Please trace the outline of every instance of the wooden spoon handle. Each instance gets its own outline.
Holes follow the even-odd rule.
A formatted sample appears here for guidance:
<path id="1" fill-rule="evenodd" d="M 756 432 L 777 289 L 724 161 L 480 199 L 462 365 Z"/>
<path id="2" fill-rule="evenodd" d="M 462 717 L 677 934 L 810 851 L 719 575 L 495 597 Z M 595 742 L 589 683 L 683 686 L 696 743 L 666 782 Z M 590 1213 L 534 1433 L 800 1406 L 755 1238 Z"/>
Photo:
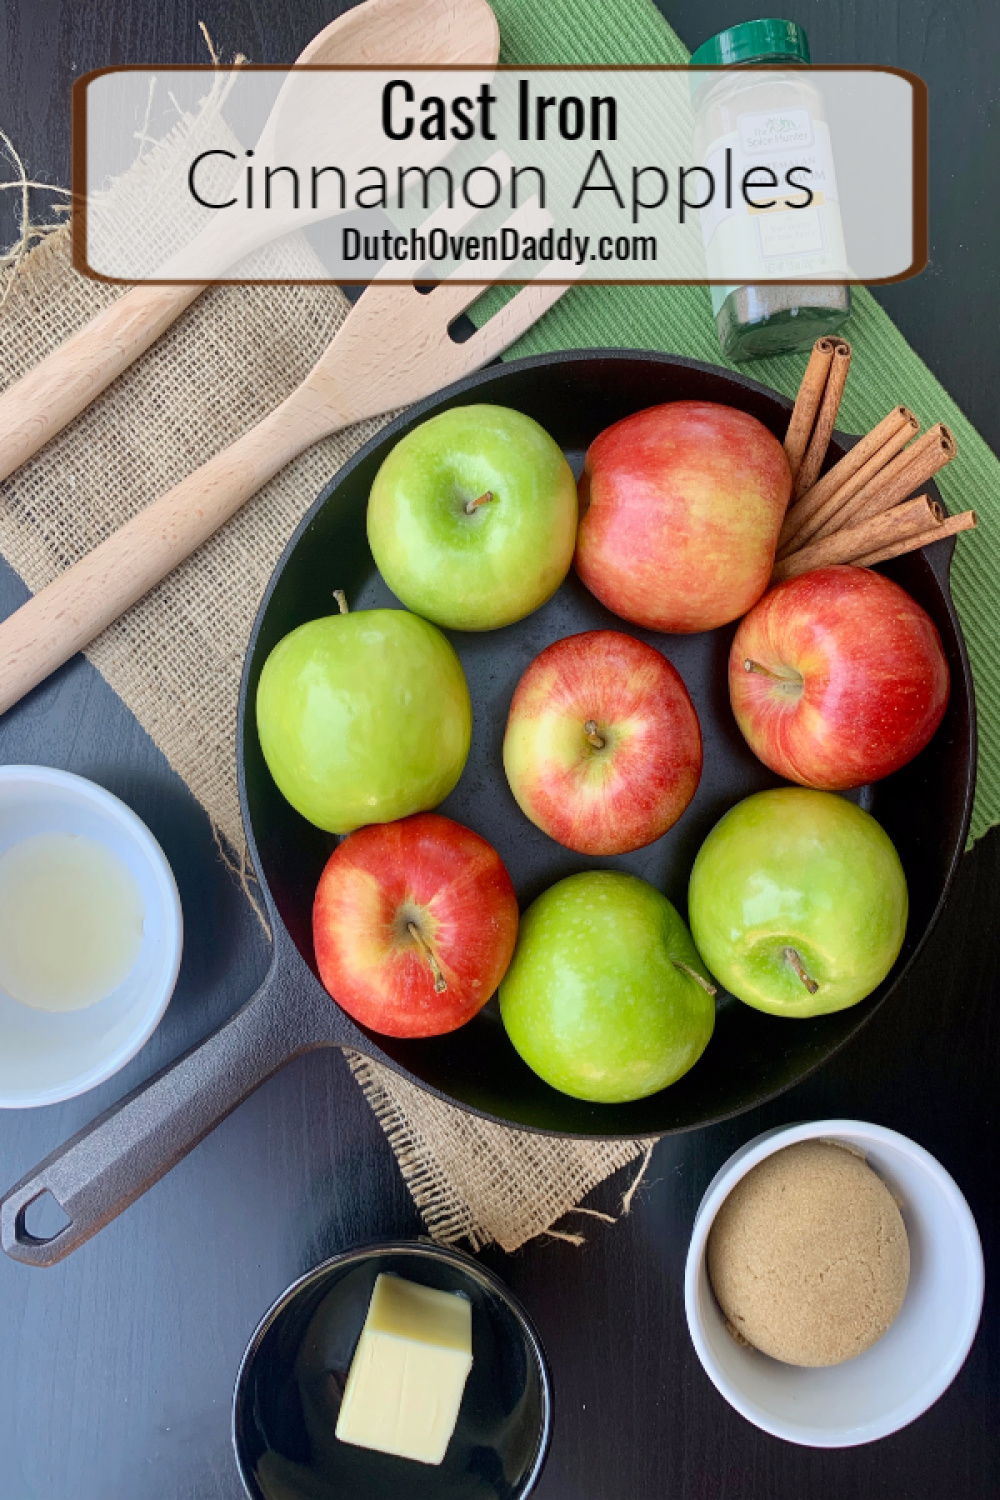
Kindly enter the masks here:
<path id="1" fill-rule="evenodd" d="M 55 579 L 0 625 L 0 714 L 5 711 L 94 638 L 187 558 L 240 508 L 244 502 L 319 436 L 308 412 L 290 398 L 263 421 L 147 507 Z"/>
<path id="2" fill-rule="evenodd" d="M 140 285 L 128 291 L 0 395 L 0 481 L 7 477 L 77 416 L 124 370 L 157 339 L 202 292 L 202 285 Z"/>

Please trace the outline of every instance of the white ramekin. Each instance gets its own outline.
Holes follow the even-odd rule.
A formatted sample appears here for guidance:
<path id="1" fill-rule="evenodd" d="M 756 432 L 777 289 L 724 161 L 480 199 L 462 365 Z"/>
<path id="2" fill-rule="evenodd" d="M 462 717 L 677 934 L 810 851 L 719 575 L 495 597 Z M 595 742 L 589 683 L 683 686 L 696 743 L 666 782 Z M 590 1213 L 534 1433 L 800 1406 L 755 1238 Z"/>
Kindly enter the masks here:
<path id="1" fill-rule="evenodd" d="M 51 767 L 0 765 L 0 854 L 22 840 L 43 832 L 71 832 L 103 842 L 124 860 L 139 885 L 144 899 L 144 937 L 140 954 L 129 976 L 111 995 L 84 1009 L 58 1014 L 27 1008 L 0 990 L 0 1109 L 46 1105 L 72 1097 L 106 1080 L 132 1058 L 157 1027 L 173 992 L 181 960 L 183 923 L 175 879 L 160 846 L 140 819 L 121 800 L 88 780 Z"/>
<path id="2" fill-rule="evenodd" d="M 691 1339 L 705 1371 L 724 1398 L 749 1421 L 774 1436 L 805 1446 L 829 1448 L 853 1446 L 880 1439 L 914 1421 L 942 1395 L 962 1366 L 976 1334 L 984 1295 L 984 1266 L 979 1234 L 968 1204 L 952 1178 L 928 1152 L 904 1136 L 880 1126 L 852 1120 L 824 1120 L 771 1130 L 746 1144 L 727 1161 L 709 1185 L 696 1216 L 686 1264 L 685 1305 Z M 911 1251 L 910 1282 L 901 1312 L 885 1335 L 867 1351 L 841 1365 L 809 1370 L 781 1363 L 735 1341 L 728 1331 L 710 1285 L 706 1260 L 706 1244 L 714 1218 L 734 1185 L 762 1159 L 796 1142 L 817 1138 L 841 1141 L 860 1150 L 900 1203 Z"/>

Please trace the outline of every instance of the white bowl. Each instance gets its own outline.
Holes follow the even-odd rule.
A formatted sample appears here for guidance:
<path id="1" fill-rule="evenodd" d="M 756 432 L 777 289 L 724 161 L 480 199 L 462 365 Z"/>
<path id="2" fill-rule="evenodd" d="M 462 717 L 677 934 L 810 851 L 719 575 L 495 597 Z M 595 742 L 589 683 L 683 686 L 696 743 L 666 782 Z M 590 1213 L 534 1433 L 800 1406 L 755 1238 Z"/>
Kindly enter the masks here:
<path id="1" fill-rule="evenodd" d="M 20 841 L 44 832 L 69 832 L 103 842 L 125 862 L 140 887 L 144 903 L 144 936 L 139 956 L 129 975 L 112 994 L 84 1009 L 57 1014 L 19 1004 L 0 988 L 0 1109 L 39 1106 L 70 1098 L 103 1082 L 128 1062 L 148 1039 L 162 1017 L 176 984 L 182 949 L 182 914 L 175 880 L 162 849 L 139 818 L 118 798 L 86 779 L 56 769 L 39 766 L 1 766 L 0 771 L 0 855 Z"/>
<path id="2" fill-rule="evenodd" d="M 852 1120 L 827 1120 L 774 1129 L 747 1143 L 726 1162 L 709 1185 L 696 1216 L 685 1272 L 685 1306 L 691 1339 L 706 1373 L 726 1400 L 749 1421 L 774 1436 L 805 1446 L 831 1448 L 854 1446 L 882 1438 L 915 1420 L 942 1395 L 962 1366 L 976 1334 L 984 1295 L 984 1264 L 977 1227 L 967 1203 L 952 1178 L 929 1153 L 904 1136 L 880 1126 Z M 871 1349 L 840 1365 L 813 1370 L 785 1364 L 737 1343 L 728 1331 L 710 1285 L 706 1260 L 707 1238 L 717 1212 L 736 1183 L 764 1158 L 797 1142 L 819 1137 L 857 1147 L 900 1202 L 911 1253 L 910 1279 L 903 1306 L 891 1327 Z"/>

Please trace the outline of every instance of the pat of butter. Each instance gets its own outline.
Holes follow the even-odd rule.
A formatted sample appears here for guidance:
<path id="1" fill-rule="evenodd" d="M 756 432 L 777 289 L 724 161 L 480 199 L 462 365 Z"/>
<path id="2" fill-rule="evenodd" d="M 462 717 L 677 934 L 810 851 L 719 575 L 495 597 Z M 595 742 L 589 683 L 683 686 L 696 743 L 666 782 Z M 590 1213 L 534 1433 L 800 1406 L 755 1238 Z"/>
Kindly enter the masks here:
<path id="1" fill-rule="evenodd" d="M 435 1465 L 442 1461 L 456 1425 L 465 1384 L 472 1365 L 471 1338 L 471 1305 L 465 1297 L 413 1283 L 392 1275 L 378 1275 L 366 1319 L 351 1365 L 336 1428 L 336 1437 L 344 1442 Z"/>

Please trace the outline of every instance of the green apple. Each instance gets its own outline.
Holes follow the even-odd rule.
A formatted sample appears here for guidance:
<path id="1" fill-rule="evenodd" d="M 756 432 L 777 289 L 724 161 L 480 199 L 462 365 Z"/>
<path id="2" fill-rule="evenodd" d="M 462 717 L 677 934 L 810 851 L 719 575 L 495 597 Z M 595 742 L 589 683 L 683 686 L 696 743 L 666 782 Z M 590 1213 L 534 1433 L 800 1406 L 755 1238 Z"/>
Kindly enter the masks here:
<path id="1" fill-rule="evenodd" d="M 366 824 L 387 822 L 436 807 L 456 785 L 467 759 L 471 735 L 471 704 L 462 665 L 445 635 L 426 621 L 404 610 L 378 609 L 316 619 L 297 628 L 279 642 L 265 662 L 256 697 L 257 726 L 264 758 L 279 789 L 297 811 L 322 829 L 342 835 Z"/>
<path id="2" fill-rule="evenodd" d="M 696 857 L 689 885 L 689 918 L 695 943 L 711 973 L 733 994 L 751 1006 L 780 1016 L 809 1017 L 853 1006 L 874 990 L 890 970 L 903 944 L 908 910 L 907 886 L 901 862 L 891 840 L 873 817 L 835 793 L 788 787 L 754 794 L 729 811 L 711 831 Z"/>
<path id="3" fill-rule="evenodd" d="M 565 878 L 538 897 L 522 916 L 514 956 L 498 993 L 506 1032 L 523 1060 L 551 1086 L 574 1097 L 597 1102 L 624 1102 L 645 1097 L 676 1081 L 698 1061 L 712 1034 L 715 1016 L 714 991 L 684 923 L 670 902 L 650 885 L 634 876 L 610 871 L 590 871 Z"/>
<path id="4" fill-rule="evenodd" d="M 396 444 L 377 473 L 368 504 L 368 538 L 375 561 L 388 586 L 411 609 L 442 626 L 462 630 L 485 630 L 507 625 L 533 612 L 556 591 L 571 567 L 577 527 L 577 491 L 571 470 L 559 446 L 534 420 L 514 410 L 494 405 L 476 404 L 452 408 L 420 424 Z"/>

